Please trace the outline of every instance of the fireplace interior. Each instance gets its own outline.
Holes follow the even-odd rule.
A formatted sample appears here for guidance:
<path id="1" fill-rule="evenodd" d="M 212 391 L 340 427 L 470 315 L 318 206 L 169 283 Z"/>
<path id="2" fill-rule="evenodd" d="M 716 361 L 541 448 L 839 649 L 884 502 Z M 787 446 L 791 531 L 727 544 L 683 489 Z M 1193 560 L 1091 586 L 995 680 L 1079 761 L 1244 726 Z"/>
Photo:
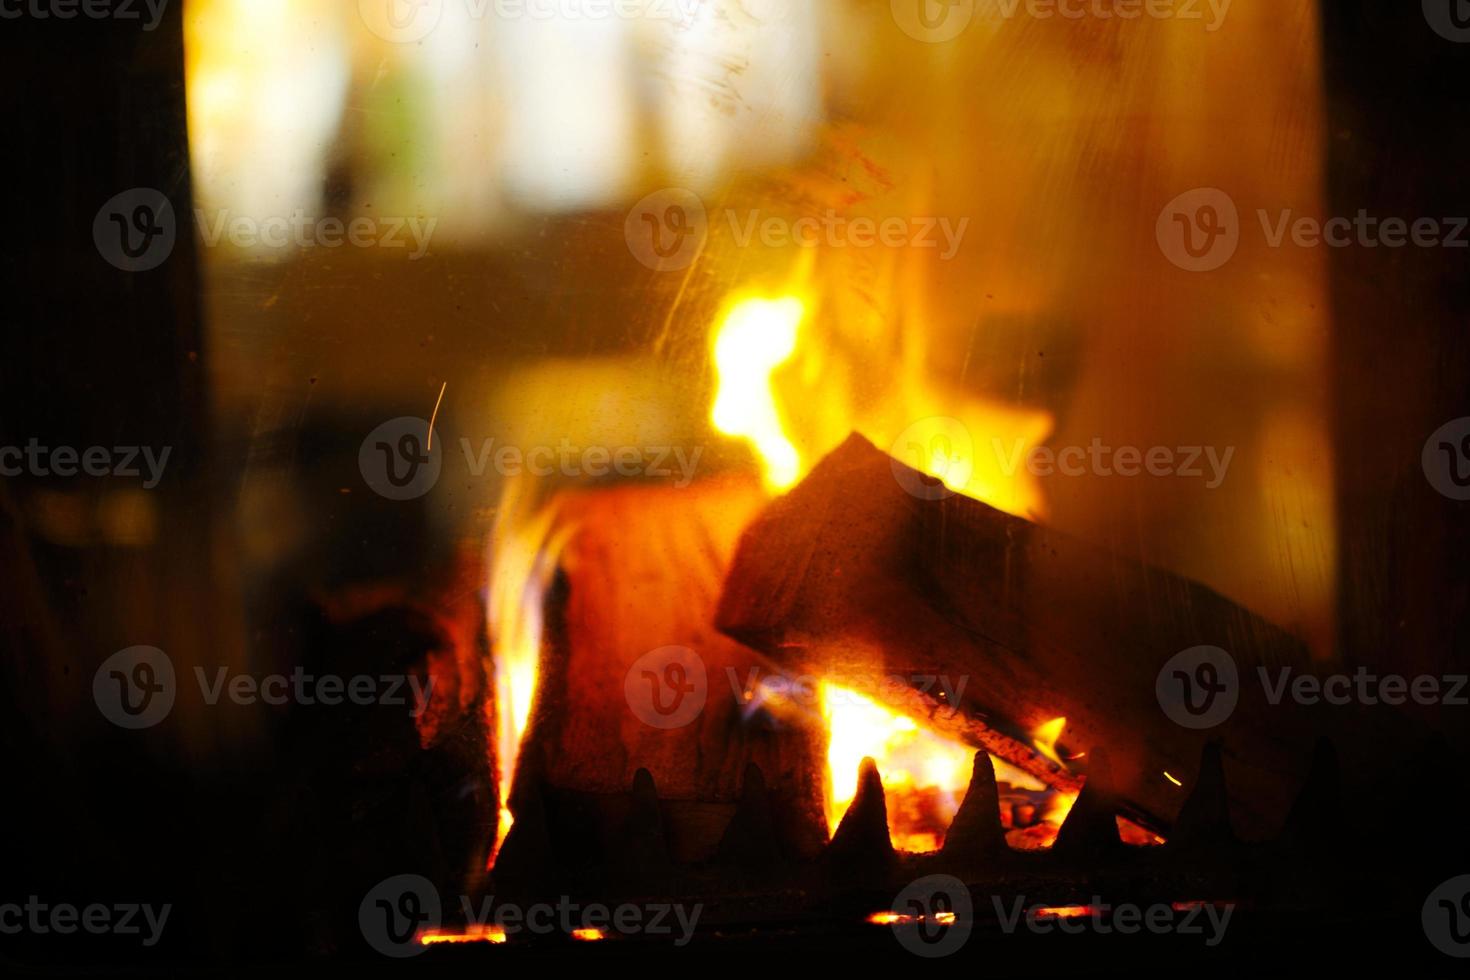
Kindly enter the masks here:
<path id="1" fill-rule="evenodd" d="M 863 960 L 920 970 L 950 963 L 1034 975 L 1340 967 L 1374 955 L 1434 977 L 1470 952 L 1470 857 L 1463 832 L 1470 746 L 1470 435 L 1464 112 L 1467 32 L 1450 4 L 1116 2 L 664 0 L 480 3 L 457 0 L 191 0 L 140 7 L 35 3 L 5 20 L 5 98 L 17 169 L 0 416 L 0 687 L 13 795 L 0 893 L 0 962 L 31 975 L 404 963 L 463 973 L 554 961 Z"/>

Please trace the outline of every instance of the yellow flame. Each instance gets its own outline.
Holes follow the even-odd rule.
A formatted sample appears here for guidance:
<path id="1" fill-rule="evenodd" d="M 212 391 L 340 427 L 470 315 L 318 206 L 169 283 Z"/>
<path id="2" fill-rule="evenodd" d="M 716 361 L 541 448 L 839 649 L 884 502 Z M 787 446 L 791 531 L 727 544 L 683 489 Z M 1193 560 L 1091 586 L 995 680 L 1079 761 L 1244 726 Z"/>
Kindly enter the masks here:
<path id="1" fill-rule="evenodd" d="M 455 944 L 478 942 L 486 942 L 494 944 L 502 944 L 507 942 L 507 933 L 503 926 L 491 925 L 473 925 L 467 927 L 462 931 L 430 930 L 420 933 L 417 938 L 420 945 Z"/>
<path id="2" fill-rule="evenodd" d="M 833 355 L 817 323 L 807 324 L 809 305 L 795 295 L 760 297 L 745 293 L 730 301 L 714 329 L 711 347 L 718 383 L 710 418 L 716 431 L 748 441 L 759 461 L 768 490 L 781 493 L 801 479 L 816 459 L 858 428 L 915 467 L 942 478 L 952 490 L 968 493 L 1008 512 L 1036 516 L 1045 510 L 1039 487 L 1026 469 L 1008 464 L 1046 439 L 1054 422 L 1048 412 L 1000 405 L 936 383 L 916 367 L 924 358 L 903 357 L 890 391 L 861 414 L 853 389 L 854 378 Z M 828 731 L 826 817 L 833 832 L 856 794 L 861 760 L 871 756 L 878 764 L 888 801 L 890 835 L 896 847 L 915 853 L 937 850 L 968 788 L 975 748 L 942 735 L 851 690 L 825 683 L 820 688 L 822 717 Z M 820 385 L 802 403 L 783 402 L 775 380 L 783 365 L 808 382 L 820 378 Z M 1047 789 L 1039 780 L 995 758 L 997 778 L 1032 793 Z M 1075 800 L 1075 793 L 1050 793 L 1042 819 L 1053 833 Z M 1055 719 L 1037 733 L 1037 749 L 1060 766 L 1055 747 L 1066 719 Z M 1032 828 L 1016 846 L 1033 847 L 1051 843 L 1046 828 Z M 810 264 L 792 273 L 790 290 L 804 292 Z"/>
<path id="3" fill-rule="evenodd" d="M 827 759 L 830 783 L 826 803 L 829 830 L 834 830 L 856 795 L 861 761 L 868 756 L 877 761 L 888 799 L 890 834 L 896 847 L 918 853 L 937 850 L 967 788 L 975 749 L 967 745 L 922 728 L 914 719 L 898 714 L 851 690 L 824 682 L 820 687 L 821 710 L 829 732 Z"/>
<path id="4" fill-rule="evenodd" d="M 773 373 L 797 351 L 798 329 L 805 314 L 804 304 L 793 296 L 776 299 L 748 298 L 732 304 L 715 333 L 713 354 L 718 376 L 718 388 L 712 412 L 712 422 L 718 432 L 748 440 L 760 459 L 767 488 L 778 492 L 791 488 L 803 474 L 800 456 L 784 431 L 771 380 Z"/>
<path id="5" fill-rule="evenodd" d="M 1064 765 L 1056 750 L 1056 745 L 1065 727 L 1067 719 L 1063 716 L 1051 720 L 1038 727 L 1032 734 L 1033 743 L 1035 747 L 1044 757 L 1058 765 Z"/>
<path id="6" fill-rule="evenodd" d="M 952 925 L 957 920 L 954 912 L 938 912 L 928 916 L 918 916 L 890 911 L 882 911 L 869 915 L 866 921 L 872 924 L 879 925 L 911 924 L 925 920 L 942 925 Z"/>
<path id="7" fill-rule="evenodd" d="M 512 784 L 536 693 L 542 638 L 545 593 L 555 573 L 557 560 L 574 527 L 560 520 L 560 512 L 554 503 L 538 507 L 535 489 L 525 478 L 511 478 L 505 486 L 490 542 L 490 583 L 487 612 L 491 635 L 495 705 L 496 744 L 500 803 L 496 843 L 489 858 L 491 867 L 514 821 L 508 805 Z"/>

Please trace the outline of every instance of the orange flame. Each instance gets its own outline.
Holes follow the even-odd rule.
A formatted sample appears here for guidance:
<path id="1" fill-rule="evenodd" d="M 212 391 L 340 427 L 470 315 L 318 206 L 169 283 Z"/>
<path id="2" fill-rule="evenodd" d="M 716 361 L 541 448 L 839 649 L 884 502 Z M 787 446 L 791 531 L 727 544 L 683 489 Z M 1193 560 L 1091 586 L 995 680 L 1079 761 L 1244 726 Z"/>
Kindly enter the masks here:
<path id="1" fill-rule="evenodd" d="M 574 529 L 569 522 L 561 522 L 555 502 L 539 507 L 531 483 L 512 477 L 504 489 L 490 544 L 490 581 L 488 609 L 494 675 L 496 756 L 499 769 L 499 813 L 497 837 L 487 865 L 491 867 L 514 821 L 508 804 L 513 781 L 536 693 L 543 627 L 544 595 L 555 573 L 558 556 Z"/>
<path id="2" fill-rule="evenodd" d="M 1064 765 L 1057 752 L 1056 746 L 1066 725 L 1066 717 L 1059 717 L 1047 722 L 1038 728 L 1032 733 L 1033 745 L 1044 757 L 1058 765 Z"/>
<path id="3" fill-rule="evenodd" d="M 762 463 L 766 487 L 774 492 L 789 489 L 802 476 L 802 463 L 797 451 L 785 434 L 770 375 L 790 358 L 796 350 L 799 326 L 806 312 L 800 300 L 790 297 L 771 300 L 751 298 L 733 302 L 715 333 L 713 353 L 719 384 L 711 415 L 714 428 L 724 434 L 744 438 L 753 447 Z"/>
<path id="4" fill-rule="evenodd" d="M 427 930 L 418 934 L 417 939 L 420 945 L 455 944 L 482 942 L 501 944 L 507 942 L 507 933 L 503 927 L 495 925 L 470 925 L 460 931 L 444 930 L 439 929 Z"/>
<path id="5" fill-rule="evenodd" d="M 1036 514 L 1044 509 L 1038 489 L 1025 469 L 1008 473 L 984 448 L 990 442 L 1029 446 L 1042 442 L 1053 424 L 1048 413 L 996 405 L 927 383 L 917 358 L 905 355 L 895 367 L 894 384 L 859 418 L 850 375 L 835 364 L 810 302 L 790 293 L 773 297 L 739 294 L 727 304 L 712 332 L 711 351 L 718 382 L 710 419 L 716 431 L 746 440 L 760 464 L 767 490 L 778 494 L 800 481 L 815 460 L 856 429 L 864 429 L 880 446 L 893 446 L 907 464 L 941 478 L 953 491 L 971 493 L 1008 512 Z M 888 801 L 890 832 L 896 847 L 917 853 L 937 850 L 967 790 L 975 748 L 934 731 L 847 688 L 825 683 L 820 688 L 821 715 L 828 729 L 826 817 L 833 831 L 855 795 L 861 759 L 871 756 L 878 764 Z M 1029 829 L 1019 847 L 1038 839 L 1048 844 L 1075 797 L 1052 793 L 1041 816 L 1043 827 Z M 1046 786 L 997 759 L 997 772 L 1019 788 L 1042 794 Z M 1058 719 L 1055 732 L 1037 738 L 1055 762 L 1054 745 L 1064 720 Z M 782 388 L 798 380 L 806 387 L 798 397 Z M 798 283 L 813 270 L 808 262 L 791 277 Z"/>
<path id="6" fill-rule="evenodd" d="M 834 831 L 856 794 L 860 763 L 867 756 L 877 761 L 888 803 L 890 835 L 896 848 L 916 852 L 937 851 L 968 787 L 974 748 L 923 728 L 913 719 L 890 711 L 869 698 L 837 685 L 822 683 L 819 693 L 823 718 L 828 727 L 828 789 L 826 807 L 829 830 Z"/>

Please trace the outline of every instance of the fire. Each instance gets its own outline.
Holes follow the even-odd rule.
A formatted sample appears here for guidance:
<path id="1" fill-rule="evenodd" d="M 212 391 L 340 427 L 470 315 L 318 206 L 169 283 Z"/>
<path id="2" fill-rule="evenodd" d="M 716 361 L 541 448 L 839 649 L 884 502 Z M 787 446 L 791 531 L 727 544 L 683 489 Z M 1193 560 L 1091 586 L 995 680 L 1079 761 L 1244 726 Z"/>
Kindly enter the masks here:
<path id="1" fill-rule="evenodd" d="M 890 911 L 883 911 L 871 914 L 866 921 L 876 925 L 910 924 L 927 919 L 937 924 L 952 925 L 957 920 L 954 912 L 937 912 L 930 916 L 918 916 Z"/>
<path id="2" fill-rule="evenodd" d="M 1033 743 L 1037 750 L 1047 759 L 1059 765 L 1064 764 L 1057 753 L 1056 745 L 1066 725 L 1066 717 L 1059 717 L 1047 722 L 1033 732 Z"/>
<path id="3" fill-rule="evenodd" d="M 507 942 L 507 932 L 503 927 L 495 925 L 471 925 L 461 931 L 439 930 L 427 930 L 417 935 L 417 941 L 424 946 L 440 944 L 458 944 L 478 942 L 486 942 L 494 944 L 502 944 Z"/>
<path id="4" fill-rule="evenodd" d="M 796 484 L 814 462 L 857 428 L 913 466 L 941 479 L 952 491 L 969 493 L 1011 513 L 1037 515 L 1045 509 L 1038 489 L 1025 469 L 1007 469 L 987 445 L 1027 448 L 1043 442 L 1053 423 L 1048 413 L 994 404 L 930 381 L 923 368 L 923 347 L 918 336 L 901 348 L 889 387 L 876 399 L 859 400 L 829 332 L 833 327 L 815 315 L 812 304 L 793 293 L 757 297 L 746 292 L 729 301 L 714 328 L 710 345 L 718 383 L 709 418 L 715 431 L 747 441 L 756 456 L 768 491 L 779 494 Z M 969 785 L 974 747 L 939 734 L 848 689 L 825 683 L 821 688 L 821 715 L 828 732 L 826 817 L 833 831 L 855 795 L 860 764 L 866 756 L 877 760 L 887 796 L 891 836 L 896 847 L 915 852 L 937 851 Z M 1016 829 L 1016 847 L 1048 845 L 1075 797 L 1053 792 L 1030 776 L 995 759 L 998 774 L 1019 791 L 1035 795 L 1024 804 L 1024 821 L 1003 812 L 1004 826 Z M 1056 719 L 1037 734 L 1038 749 L 1052 759 L 1064 719 Z M 791 276 L 798 287 L 812 271 L 808 263 Z"/>
<path id="5" fill-rule="evenodd" d="M 800 455 L 784 432 L 770 375 L 796 352 L 799 326 L 806 312 L 802 302 L 792 297 L 771 300 L 755 298 L 734 302 L 716 332 L 713 351 L 719 385 L 712 412 L 712 422 L 718 432 L 747 439 L 762 462 L 766 486 L 773 491 L 783 491 L 795 484 L 802 474 Z"/>
<path id="6" fill-rule="evenodd" d="M 882 777 L 888 804 L 890 835 L 896 848 L 917 852 L 937 851 L 969 784 L 974 748 L 920 727 L 914 719 L 895 713 L 852 690 L 825 683 L 820 688 L 822 716 L 829 730 L 827 818 L 830 830 L 834 830 L 856 795 L 860 763 L 865 756 L 875 759 Z"/>
<path id="7" fill-rule="evenodd" d="M 822 718 L 828 729 L 826 814 L 830 832 L 834 832 L 855 796 L 861 760 L 870 757 L 876 761 L 885 788 L 891 841 L 897 848 L 918 854 L 937 851 L 968 789 L 975 748 L 925 727 L 916 719 L 897 713 L 854 691 L 825 682 L 819 688 Z M 1078 794 L 1053 790 L 1034 777 L 992 755 L 1001 795 L 1001 820 L 1012 848 L 1027 850 L 1049 847 Z M 1018 820 L 1009 797 L 1018 793 L 1034 813 L 1025 821 Z"/>
<path id="8" fill-rule="evenodd" d="M 572 528 L 563 526 L 554 503 L 538 508 L 530 484 L 512 478 L 504 491 L 490 543 L 490 580 L 488 611 L 494 672 L 496 758 L 498 762 L 500 806 L 496 841 L 488 862 L 491 867 L 514 821 L 508 805 L 521 746 L 529 723 L 536 691 L 543 627 L 544 596 L 555 572 L 557 560 Z"/>

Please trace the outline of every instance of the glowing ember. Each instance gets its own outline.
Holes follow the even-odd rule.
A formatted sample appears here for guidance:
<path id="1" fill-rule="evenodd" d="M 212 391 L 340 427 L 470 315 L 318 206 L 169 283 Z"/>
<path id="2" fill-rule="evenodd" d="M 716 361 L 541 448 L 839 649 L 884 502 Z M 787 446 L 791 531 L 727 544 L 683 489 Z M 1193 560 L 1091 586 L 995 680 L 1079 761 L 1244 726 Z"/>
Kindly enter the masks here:
<path id="1" fill-rule="evenodd" d="M 1095 913 L 1095 909 L 1088 905 L 1073 905 L 1069 906 L 1039 907 L 1034 910 L 1034 914 L 1037 919 L 1067 919 L 1092 917 Z"/>
<path id="2" fill-rule="evenodd" d="M 951 925 L 957 920 L 954 912 L 938 912 L 930 916 L 917 916 L 889 911 L 873 913 L 866 920 L 872 924 L 889 926 L 897 924 L 908 924 L 926 920 L 943 925 Z"/>
<path id="3" fill-rule="evenodd" d="M 720 382 L 712 412 L 713 425 L 722 433 L 747 439 L 762 461 L 766 486 L 775 492 L 787 489 L 796 483 L 802 474 L 800 456 L 785 434 L 771 383 L 771 374 L 791 357 L 796 349 L 798 328 L 805 312 L 802 302 L 790 297 L 775 300 L 749 299 L 733 304 L 715 334 L 713 355 Z"/>
<path id="4" fill-rule="evenodd" d="M 823 719 L 828 729 L 826 812 L 830 831 L 834 831 L 856 794 L 860 763 L 866 756 L 875 759 L 882 777 L 888 809 L 890 836 L 895 847 L 918 854 L 938 850 L 969 786 L 975 748 L 924 727 L 919 721 L 893 711 L 852 690 L 825 682 L 819 689 Z M 1052 790 L 1036 778 L 993 756 L 998 783 L 1002 785 L 1002 820 L 1010 846 L 1024 850 L 1050 847 L 1077 794 Z M 1017 823 L 1006 790 L 1020 792 L 1032 812 L 1023 826 Z"/>
<path id="5" fill-rule="evenodd" d="M 601 941 L 607 938 L 605 930 L 597 928 L 579 928 L 573 930 L 571 934 L 574 940 L 585 942 L 592 942 Z"/>
<path id="6" fill-rule="evenodd" d="M 878 763 L 887 798 L 890 832 L 895 847 L 916 852 L 937 851 L 969 784 L 974 748 L 921 728 L 914 719 L 894 713 L 856 692 L 830 684 L 820 686 L 822 714 L 829 728 L 828 767 L 830 790 L 827 801 L 828 828 L 834 830 L 856 794 L 860 762 L 870 756 Z"/>
<path id="7" fill-rule="evenodd" d="M 460 931 L 440 930 L 427 930 L 418 935 L 417 940 L 421 945 L 452 944 L 483 942 L 502 944 L 507 941 L 506 931 L 502 926 L 488 925 L 471 925 Z"/>

